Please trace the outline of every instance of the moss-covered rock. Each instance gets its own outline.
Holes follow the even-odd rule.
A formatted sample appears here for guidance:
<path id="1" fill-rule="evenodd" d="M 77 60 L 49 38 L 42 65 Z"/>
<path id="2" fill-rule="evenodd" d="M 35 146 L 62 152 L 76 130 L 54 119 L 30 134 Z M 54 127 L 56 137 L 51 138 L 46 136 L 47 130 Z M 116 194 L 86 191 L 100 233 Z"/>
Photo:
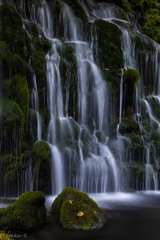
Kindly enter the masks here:
<path id="1" fill-rule="evenodd" d="M 14 75 L 11 82 L 12 95 L 12 99 L 13 99 L 18 103 L 22 110 L 24 115 L 24 127 L 26 132 L 28 124 L 29 108 L 29 103 L 30 95 L 26 78 L 19 75 Z"/>
<path id="2" fill-rule="evenodd" d="M 29 52 L 31 51 L 31 43 L 29 38 L 26 32 L 27 31 L 23 29 L 22 25 L 22 21 L 21 17 L 12 6 L 6 4 L 2 4 L 0 7 L 0 14 L 1 18 L 0 25 L 0 41 L 4 41 L 8 46 L 8 47 L 12 53 L 16 53 L 21 56 L 24 60 L 28 60 L 29 56 Z"/>
<path id="3" fill-rule="evenodd" d="M 127 107 L 129 106 L 133 106 L 135 97 L 135 94 L 136 86 L 138 86 L 138 82 L 140 78 L 140 75 L 138 71 L 134 69 L 128 68 L 123 74 L 123 86 L 125 99 L 125 103 Z"/>
<path id="4" fill-rule="evenodd" d="M 72 117 L 77 121 L 78 121 L 78 110 L 77 112 L 78 104 L 78 86 L 77 67 L 77 59 L 74 53 L 74 50 L 72 46 L 67 44 L 68 45 L 60 45 L 58 49 L 58 53 L 60 54 L 61 58 L 59 67 L 60 69 L 61 78 L 62 82 L 62 86 L 63 96 L 64 106 L 66 106 L 67 98 L 68 95 L 69 97 L 69 103 L 67 103 L 68 107 L 68 115 Z"/>
<path id="5" fill-rule="evenodd" d="M 100 208 L 98 207 L 97 203 L 92 200 L 88 195 L 82 192 L 80 192 L 70 187 L 63 189 L 62 193 L 58 195 L 58 196 L 53 203 L 51 207 L 51 213 L 52 215 L 56 214 L 60 220 L 60 221 L 63 225 L 64 228 L 71 228 L 87 230 L 98 228 L 102 227 L 107 220 L 111 219 L 111 217 L 107 214 Z"/>
<path id="6" fill-rule="evenodd" d="M 87 128 L 83 128 L 80 133 L 80 136 L 82 144 L 82 149 L 84 157 L 86 157 L 89 151 L 89 145 L 91 138 L 90 134 Z"/>
<path id="7" fill-rule="evenodd" d="M 46 219 L 46 209 L 44 203 L 45 205 L 45 197 L 44 193 L 40 192 L 25 192 L 27 193 L 22 194 L 14 203 L 7 207 L 3 209 L 0 209 L 0 228 L 3 229 L 12 229 L 10 228 L 19 229 L 28 229 L 30 228 L 44 223 Z"/>
<path id="8" fill-rule="evenodd" d="M 130 117 L 131 118 L 126 118 L 122 119 L 122 121 L 120 125 L 119 130 L 120 134 L 126 134 L 133 133 L 140 134 L 140 129 L 139 125 L 137 121 Z"/>
<path id="9" fill-rule="evenodd" d="M 50 148 L 48 144 L 49 143 L 47 143 L 43 141 L 40 141 L 36 143 L 33 148 L 31 155 L 32 159 L 32 163 L 35 165 L 37 165 L 37 171 L 39 171 L 41 165 L 44 165 L 44 160 L 45 162 L 48 158 L 49 159 Z"/>
<path id="10" fill-rule="evenodd" d="M 68 1 L 62 0 L 63 1 L 69 5 L 72 9 L 74 13 L 76 16 L 77 17 L 81 19 L 82 21 L 86 23 L 87 21 L 87 19 L 84 8 L 80 5 L 82 4 L 79 4 L 78 0 L 74 0 L 74 2 L 71 0 L 66 0 Z"/>
<path id="11" fill-rule="evenodd" d="M 23 136 L 24 128 L 24 115 L 20 107 L 16 102 L 12 100 L 8 100 L 0 99 L 1 110 L 0 119 L 0 124 L 1 130 L 3 130 L 5 136 L 9 130 L 10 131 L 12 132 L 12 136 L 14 139 L 14 135 L 16 131 L 16 128 L 18 125 L 21 131 L 21 137 Z"/>
<path id="12" fill-rule="evenodd" d="M 139 177 L 139 176 L 143 176 L 144 178 L 146 171 L 146 165 L 144 163 L 140 162 L 133 162 L 129 165 L 131 165 L 134 171 L 134 172 L 137 180 Z"/>
<path id="13" fill-rule="evenodd" d="M 154 116 L 158 118 L 160 121 L 160 110 L 159 112 L 160 104 L 160 100 L 158 96 L 157 97 L 155 96 L 148 96 L 147 99 L 150 105 Z"/>
<path id="14" fill-rule="evenodd" d="M 124 60 L 123 59 L 123 53 L 121 48 L 120 31 L 118 27 L 114 24 L 101 20 L 96 20 L 94 25 L 88 27 L 92 27 L 92 31 L 93 35 L 94 37 L 94 35 L 98 37 L 97 41 L 95 36 L 95 39 L 93 49 L 94 51 L 96 62 L 100 68 L 102 74 L 104 78 L 108 84 L 113 95 L 117 98 L 119 97 L 119 86 L 120 82 L 119 75 L 119 68 L 123 67 Z M 97 55 L 98 52 L 98 57 Z"/>
<path id="15" fill-rule="evenodd" d="M 102 131 L 96 131 L 96 133 L 95 134 L 99 142 L 104 143 L 106 142 L 106 138 Z"/>
<path id="16" fill-rule="evenodd" d="M 25 24 L 26 29 L 30 34 L 32 38 L 32 42 L 34 47 L 34 50 L 39 51 L 46 53 L 51 49 L 52 45 L 48 39 L 47 39 L 42 31 L 36 24 L 26 21 Z"/>
<path id="17" fill-rule="evenodd" d="M 86 120 L 86 121 L 90 134 L 93 134 L 95 129 L 95 122 L 93 118 L 89 116 L 88 116 Z"/>
<path id="18" fill-rule="evenodd" d="M 131 140 L 132 146 L 133 148 L 139 150 L 137 149 L 143 150 L 144 144 L 141 138 L 141 132 L 140 127 L 137 121 L 130 117 L 131 118 L 126 118 L 122 119 L 122 121 L 119 127 L 119 133 L 125 136 L 130 138 Z"/>
<path id="19" fill-rule="evenodd" d="M 0 65 L 4 64 L 9 66 L 8 67 L 8 68 L 10 67 L 10 63 L 11 53 L 6 43 L 2 41 L 0 41 Z"/>
<path id="20" fill-rule="evenodd" d="M 38 141 L 40 142 L 36 142 L 34 146 L 31 154 L 32 160 L 32 165 L 33 169 L 36 169 L 36 176 L 37 176 L 34 181 L 33 188 L 33 190 L 37 190 L 37 186 L 39 191 L 43 191 L 45 194 L 50 195 L 52 191 L 51 179 L 51 175 L 47 173 L 50 173 L 50 163 L 49 159 L 50 153 L 50 147 L 47 143 L 43 141 Z"/>
<path id="21" fill-rule="evenodd" d="M 11 97 L 11 81 L 8 79 L 6 79 L 6 80 L 2 82 L 2 95 L 4 99 L 10 99 Z"/>

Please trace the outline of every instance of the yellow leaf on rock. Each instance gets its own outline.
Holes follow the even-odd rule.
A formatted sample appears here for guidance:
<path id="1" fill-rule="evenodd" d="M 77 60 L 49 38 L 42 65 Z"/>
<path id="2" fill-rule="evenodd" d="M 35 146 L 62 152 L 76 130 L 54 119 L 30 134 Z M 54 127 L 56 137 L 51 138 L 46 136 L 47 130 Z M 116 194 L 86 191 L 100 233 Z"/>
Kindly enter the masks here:
<path id="1" fill-rule="evenodd" d="M 97 214 L 97 212 L 95 210 L 94 212 Z"/>
<path id="2" fill-rule="evenodd" d="M 105 68 L 105 70 L 110 70 L 107 68 Z"/>
<path id="3" fill-rule="evenodd" d="M 82 212 L 80 212 L 76 215 L 80 217 L 84 215 L 84 213 Z"/>
<path id="4" fill-rule="evenodd" d="M 72 205 L 73 200 L 69 200 L 69 201 Z"/>

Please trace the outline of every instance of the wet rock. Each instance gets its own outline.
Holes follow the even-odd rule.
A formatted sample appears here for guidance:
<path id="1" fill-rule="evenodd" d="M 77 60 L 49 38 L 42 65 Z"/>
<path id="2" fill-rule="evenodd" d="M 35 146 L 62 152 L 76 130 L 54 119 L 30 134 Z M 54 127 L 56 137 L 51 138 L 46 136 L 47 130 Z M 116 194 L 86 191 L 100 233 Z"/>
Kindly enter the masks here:
<path id="1" fill-rule="evenodd" d="M 30 228 L 44 223 L 46 219 L 46 209 L 44 203 L 45 205 L 45 197 L 44 193 L 40 192 L 25 192 L 27 193 L 22 194 L 14 203 L 7 207 L 2 209 L 0 209 L 0 228 L 3 229 L 9 229 L 13 228 L 18 229 L 28 229 Z"/>
<path id="2" fill-rule="evenodd" d="M 92 200 L 88 195 L 82 192 L 76 190 L 70 187 L 63 189 L 62 193 L 58 195 L 58 196 L 53 203 L 51 207 L 51 213 L 52 215 L 56 214 L 63 225 L 64 228 L 75 229 L 92 230 L 90 229 L 100 228 L 104 225 L 107 220 L 111 219 L 111 217 L 100 208 L 98 207 L 97 203 Z"/>

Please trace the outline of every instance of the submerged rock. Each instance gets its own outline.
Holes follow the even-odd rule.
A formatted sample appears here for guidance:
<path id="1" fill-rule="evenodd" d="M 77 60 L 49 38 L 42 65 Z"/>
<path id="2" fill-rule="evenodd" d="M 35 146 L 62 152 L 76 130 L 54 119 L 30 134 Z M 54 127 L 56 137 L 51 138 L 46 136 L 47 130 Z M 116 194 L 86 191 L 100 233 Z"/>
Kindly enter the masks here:
<path id="1" fill-rule="evenodd" d="M 13 228 L 18 229 L 28 229 L 37 225 L 42 224 L 45 222 L 46 218 L 46 209 L 44 203 L 45 205 L 45 197 L 44 193 L 36 191 L 34 192 L 27 192 L 21 195 L 14 203 L 7 207 L 2 209 L 0 209 L 0 229 L 9 229 Z"/>
<path id="2" fill-rule="evenodd" d="M 63 189 L 62 193 L 57 196 L 51 207 L 51 214 L 53 215 L 57 215 L 64 228 L 75 229 L 92 230 L 90 229 L 100 228 L 104 225 L 107 220 L 112 219 L 111 217 L 100 208 L 99 208 L 97 203 L 92 200 L 88 195 L 82 192 L 76 190 L 70 187 L 66 187 L 68 188 Z"/>

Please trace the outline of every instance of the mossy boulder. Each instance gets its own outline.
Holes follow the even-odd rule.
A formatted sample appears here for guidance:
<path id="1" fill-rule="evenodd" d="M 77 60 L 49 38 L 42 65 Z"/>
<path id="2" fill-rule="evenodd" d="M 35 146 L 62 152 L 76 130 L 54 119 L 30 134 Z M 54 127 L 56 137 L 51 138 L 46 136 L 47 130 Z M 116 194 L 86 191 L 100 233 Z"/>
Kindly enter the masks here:
<path id="1" fill-rule="evenodd" d="M 129 137 L 131 139 L 132 147 L 134 147 L 134 149 L 141 149 L 141 151 L 144 147 L 144 144 L 141 138 L 141 132 L 140 127 L 137 121 L 130 117 L 128 118 L 126 118 L 122 119 L 122 121 L 119 127 L 119 133 L 126 136 L 127 137 Z"/>
<path id="2" fill-rule="evenodd" d="M 51 182 L 51 175 L 47 173 L 51 172 L 50 171 L 50 158 L 49 160 L 50 152 L 50 147 L 47 143 L 43 141 L 39 141 L 38 143 L 37 141 L 33 147 L 31 154 L 32 162 L 32 167 L 34 171 L 36 168 L 36 177 L 34 180 L 33 186 L 33 190 L 37 190 L 37 186 L 39 191 L 43 191 L 46 195 L 51 194 L 51 187 L 52 189 Z"/>
<path id="3" fill-rule="evenodd" d="M 85 24 L 87 21 L 87 17 L 84 9 L 78 1 L 79 0 L 74 0 L 74 2 L 71 0 L 66 0 L 68 1 L 63 0 L 62 1 L 66 3 L 71 7 L 73 11 L 76 16 L 77 17 L 83 21 Z"/>
<path id="4" fill-rule="evenodd" d="M 140 134 L 140 129 L 139 125 L 137 121 L 131 117 L 127 118 L 122 119 L 122 123 L 121 121 L 119 129 L 120 134 L 128 134 L 133 133 Z"/>
<path id="5" fill-rule="evenodd" d="M 51 213 L 52 215 L 56 214 L 63 225 L 64 228 L 68 228 L 70 229 L 72 228 L 77 229 L 90 230 L 96 228 L 101 228 L 107 220 L 111 219 L 111 217 L 100 208 L 98 207 L 97 203 L 92 200 L 88 195 L 82 192 L 76 190 L 70 187 L 66 187 L 68 188 L 63 189 L 62 193 L 57 196 L 51 207 Z"/>
<path id="6" fill-rule="evenodd" d="M 18 103 L 22 110 L 25 118 L 24 121 L 24 125 L 26 131 L 27 129 L 28 124 L 29 110 L 29 103 L 30 95 L 28 87 L 28 85 L 27 81 L 25 77 L 21 77 L 21 76 L 17 74 L 18 75 L 13 76 L 11 83 L 12 94 L 12 98 Z"/>
<path id="7" fill-rule="evenodd" d="M 22 137 L 24 130 L 24 115 L 20 107 L 16 102 L 12 100 L 8 100 L 0 99 L 1 110 L 0 119 L 0 129 L 3 130 L 5 136 L 9 130 L 10 131 L 12 132 L 12 137 L 14 138 L 15 131 L 17 126 L 19 127 L 21 133 L 21 137 Z"/>
<path id="8" fill-rule="evenodd" d="M 58 46 L 58 52 L 61 57 L 60 62 L 60 66 L 59 64 L 61 78 L 62 84 L 63 99 L 64 105 L 68 105 L 68 109 L 64 109 L 68 111 L 68 116 L 73 117 L 77 122 L 78 120 L 78 112 L 77 108 L 78 104 L 78 87 L 77 66 L 77 59 L 75 53 L 74 55 L 74 50 L 73 46 L 67 44 L 63 44 Z M 68 100 L 68 104 L 67 102 Z"/>
<path id="9" fill-rule="evenodd" d="M 28 229 L 30 228 L 44 223 L 46 219 L 46 214 L 45 201 L 45 197 L 44 193 L 40 192 L 27 192 L 23 194 L 14 202 L 14 203 L 7 207 L 2 209 L 0 209 L 0 228 L 3 229 L 13 229 L 11 228 L 18 229 Z"/>
<path id="10" fill-rule="evenodd" d="M 139 78 L 140 80 L 140 75 L 138 71 L 134 69 L 128 68 L 123 74 L 123 83 L 124 95 L 125 99 L 126 107 L 131 106 L 135 105 L 134 104 L 135 94 L 136 87 L 138 86 Z"/>
<path id="11" fill-rule="evenodd" d="M 30 53 L 31 53 L 31 43 L 30 38 L 29 38 L 25 29 L 23 29 L 22 25 L 22 21 L 21 17 L 17 12 L 14 7 L 11 6 L 7 4 L 2 4 L 0 7 L 0 14 L 1 18 L 0 25 L 0 41 L 4 41 L 8 46 L 8 47 L 12 53 L 16 53 L 21 56 L 24 60 L 28 61 Z"/>
<path id="12" fill-rule="evenodd" d="M 34 146 L 31 154 L 32 160 L 33 165 L 37 165 L 37 171 L 39 171 L 40 165 L 42 165 L 45 163 L 43 162 L 49 159 L 50 149 L 49 144 L 43 141 L 38 141 L 40 142 L 37 142 Z"/>
<path id="13" fill-rule="evenodd" d="M 89 131 L 87 128 L 83 128 L 80 133 L 80 136 L 82 144 L 82 149 L 84 157 L 86 157 L 89 151 L 89 146 L 91 138 Z"/>
<path id="14" fill-rule="evenodd" d="M 95 134 L 99 142 L 104 143 L 106 142 L 106 138 L 103 132 L 101 131 L 96 131 L 96 133 Z"/>
<path id="15" fill-rule="evenodd" d="M 107 83 L 109 87 L 112 94 L 117 98 L 118 98 L 120 93 L 119 88 L 120 81 L 119 76 L 119 68 L 123 67 L 124 62 L 123 57 L 123 53 L 121 48 L 120 31 L 118 27 L 115 24 L 101 20 L 96 20 L 94 24 L 91 25 L 93 26 L 89 26 L 89 29 L 92 29 L 93 36 L 95 36 L 95 39 L 93 43 L 93 49 L 96 62 L 96 64 L 100 67 L 103 77 Z"/>

